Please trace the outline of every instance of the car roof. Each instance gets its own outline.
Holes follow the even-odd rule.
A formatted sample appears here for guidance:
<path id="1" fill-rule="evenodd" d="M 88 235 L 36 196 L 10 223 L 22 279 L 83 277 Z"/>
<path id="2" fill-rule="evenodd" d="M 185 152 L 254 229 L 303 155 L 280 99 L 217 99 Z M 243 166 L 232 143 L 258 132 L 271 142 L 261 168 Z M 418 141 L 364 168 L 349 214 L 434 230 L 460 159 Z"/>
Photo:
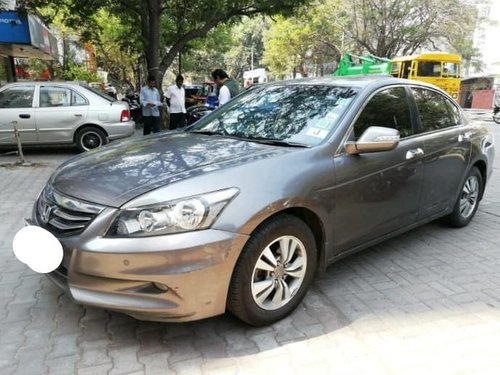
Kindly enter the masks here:
<path id="1" fill-rule="evenodd" d="M 384 84 L 402 82 L 408 82 L 408 80 L 403 80 L 387 75 L 364 75 L 360 76 L 350 76 L 344 77 L 332 76 L 328 76 L 309 78 L 303 78 L 281 81 L 272 82 L 276 84 L 295 85 L 305 85 L 309 84 L 314 85 L 328 85 L 356 87 L 362 87 L 367 86 L 375 82 L 383 82 Z"/>
<path id="2" fill-rule="evenodd" d="M 289 80 L 269 82 L 268 83 L 258 84 L 258 86 L 275 85 L 323 85 L 347 87 L 358 88 L 362 89 L 370 86 L 373 89 L 380 87 L 391 85 L 403 85 L 422 86 L 446 93 L 438 87 L 432 84 L 426 82 L 407 79 L 397 78 L 387 74 L 381 74 L 379 75 L 371 75 L 349 76 L 342 77 L 334 76 L 328 76 L 309 78 L 302 78 Z"/>
<path id="3" fill-rule="evenodd" d="M 5 86 L 15 86 L 36 85 L 49 85 L 66 86 L 70 87 L 81 86 L 88 86 L 88 85 L 82 82 L 78 82 L 70 81 L 72 82 L 62 81 L 21 81 L 19 82 L 14 82 L 5 84 Z"/>

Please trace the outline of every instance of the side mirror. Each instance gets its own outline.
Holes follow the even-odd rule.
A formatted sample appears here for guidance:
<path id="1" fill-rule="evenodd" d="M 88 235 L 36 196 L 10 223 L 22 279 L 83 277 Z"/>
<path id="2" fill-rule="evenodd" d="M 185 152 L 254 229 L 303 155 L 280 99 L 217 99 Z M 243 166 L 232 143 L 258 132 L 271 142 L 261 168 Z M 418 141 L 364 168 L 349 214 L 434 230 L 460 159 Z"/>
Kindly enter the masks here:
<path id="1" fill-rule="evenodd" d="M 391 128 L 371 126 L 365 130 L 357 142 L 346 142 L 345 149 L 348 154 L 354 155 L 364 153 L 368 153 L 386 151 L 390 151 L 398 146 L 400 138 L 399 131 L 395 129 Z"/>

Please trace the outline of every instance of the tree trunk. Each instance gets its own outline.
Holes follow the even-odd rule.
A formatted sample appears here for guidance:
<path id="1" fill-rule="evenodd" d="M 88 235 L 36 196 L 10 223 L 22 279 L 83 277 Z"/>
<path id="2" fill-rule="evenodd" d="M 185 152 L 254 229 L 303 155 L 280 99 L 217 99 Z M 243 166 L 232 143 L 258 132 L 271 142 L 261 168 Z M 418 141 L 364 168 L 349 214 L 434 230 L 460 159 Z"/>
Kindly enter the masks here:
<path id="1" fill-rule="evenodd" d="M 141 30 L 146 52 L 146 59 L 148 75 L 154 76 L 160 90 L 163 77 L 163 74 L 159 74 L 160 40 L 160 23 L 161 13 L 160 0 L 146 0 L 142 9 L 141 20 Z"/>

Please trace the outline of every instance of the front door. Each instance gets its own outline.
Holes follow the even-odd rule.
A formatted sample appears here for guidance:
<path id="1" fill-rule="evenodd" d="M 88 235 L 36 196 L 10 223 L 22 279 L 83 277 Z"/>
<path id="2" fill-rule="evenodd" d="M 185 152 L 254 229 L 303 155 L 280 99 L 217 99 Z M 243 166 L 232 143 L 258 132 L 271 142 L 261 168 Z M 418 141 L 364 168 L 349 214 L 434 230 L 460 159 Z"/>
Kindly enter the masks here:
<path id="1" fill-rule="evenodd" d="M 356 140 L 369 126 L 381 126 L 399 129 L 401 140 L 396 149 L 390 151 L 352 155 L 342 152 L 335 157 L 336 182 L 335 214 L 336 218 L 335 233 L 337 253 L 353 249 L 370 241 L 414 223 L 418 219 L 419 204 L 423 174 L 422 160 L 424 145 L 421 139 L 414 134 L 407 91 L 404 87 L 392 87 L 378 92 L 372 97 L 364 108 L 352 127 L 352 139 Z"/>
<path id="2" fill-rule="evenodd" d="M 8 87 L 0 92 L 0 144 L 8 145 L 16 145 L 15 129 L 16 127 L 22 144 L 27 144 L 35 142 L 37 138 L 35 123 L 33 104 L 34 92 L 34 85 L 27 84 L 25 85 L 17 85 Z"/>

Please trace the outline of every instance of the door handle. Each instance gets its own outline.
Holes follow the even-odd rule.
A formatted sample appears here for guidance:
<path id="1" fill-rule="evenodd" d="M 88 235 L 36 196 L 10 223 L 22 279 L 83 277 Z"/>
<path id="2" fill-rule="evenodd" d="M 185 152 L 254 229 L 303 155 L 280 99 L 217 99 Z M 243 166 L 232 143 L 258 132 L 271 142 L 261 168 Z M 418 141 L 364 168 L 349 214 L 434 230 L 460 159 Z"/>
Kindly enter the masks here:
<path id="1" fill-rule="evenodd" d="M 76 113 L 73 115 L 76 117 L 82 117 L 82 114 Z"/>
<path id="2" fill-rule="evenodd" d="M 19 117 L 23 119 L 28 119 L 32 116 L 29 114 L 19 114 Z"/>
<path id="3" fill-rule="evenodd" d="M 415 157 L 424 155 L 424 151 L 420 148 L 415 148 L 417 149 L 408 150 L 406 154 L 406 159 L 409 160 L 415 158 Z"/>

